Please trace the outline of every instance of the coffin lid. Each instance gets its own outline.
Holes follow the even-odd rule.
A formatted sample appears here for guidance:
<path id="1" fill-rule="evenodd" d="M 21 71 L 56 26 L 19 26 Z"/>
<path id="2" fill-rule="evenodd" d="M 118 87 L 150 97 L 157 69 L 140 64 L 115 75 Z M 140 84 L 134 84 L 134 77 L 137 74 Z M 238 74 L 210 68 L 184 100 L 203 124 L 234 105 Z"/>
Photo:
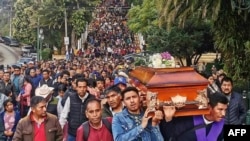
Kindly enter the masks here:
<path id="1" fill-rule="evenodd" d="M 194 70 L 195 69 L 190 67 L 172 68 L 157 68 L 143 67 L 139 66 L 141 67 L 137 67 L 134 69 L 129 73 L 130 77 L 131 77 L 138 80 L 142 83 L 148 88 L 153 87 L 175 87 L 182 86 L 180 87 L 187 86 L 204 85 L 204 86 L 208 85 L 208 80 Z"/>

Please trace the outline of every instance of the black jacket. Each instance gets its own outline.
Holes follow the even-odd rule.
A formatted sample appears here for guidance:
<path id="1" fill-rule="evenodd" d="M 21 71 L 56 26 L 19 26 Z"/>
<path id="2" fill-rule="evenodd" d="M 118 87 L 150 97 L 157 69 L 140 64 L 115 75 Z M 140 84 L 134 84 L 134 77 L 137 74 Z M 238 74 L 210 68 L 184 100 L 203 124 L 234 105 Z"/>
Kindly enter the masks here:
<path id="1" fill-rule="evenodd" d="M 196 134 L 194 129 L 195 125 L 194 126 L 193 116 L 182 116 L 184 117 L 179 117 L 173 118 L 173 120 L 169 122 L 167 122 L 164 120 L 163 119 L 160 123 L 160 130 L 163 136 L 164 140 L 165 141 L 197 141 L 197 139 Z M 202 127 L 205 128 L 206 134 L 207 136 L 209 133 L 213 123 L 212 123 Z M 221 131 L 217 131 L 219 132 L 218 138 L 217 136 L 217 141 L 222 141 L 223 139 L 223 129 Z"/>
<path id="2" fill-rule="evenodd" d="M 96 97 L 92 96 L 94 95 L 89 94 L 85 101 L 83 103 L 82 101 L 77 94 L 74 94 L 69 96 L 70 100 L 70 110 L 68 114 L 68 133 L 73 136 L 76 136 L 76 132 L 79 126 L 86 121 L 87 121 L 87 118 L 85 114 L 84 114 L 86 109 L 87 103 L 88 100 Z"/>
<path id="3" fill-rule="evenodd" d="M 72 95 L 76 94 L 76 91 L 71 87 L 69 87 L 65 92 L 63 97 L 61 101 L 62 106 L 64 107 L 66 101 L 69 96 Z"/>
<path id="4" fill-rule="evenodd" d="M 104 118 L 109 117 L 113 117 L 113 115 L 111 111 L 110 110 L 110 105 L 109 107 L 108 103 L 107 103 L 103 105 L 102 114 L 103 119 Z"/>
<path id="5" fill-rule="evenodd" d="M 240 125 L 241 124 L 245 122 L 245 120 L 247 112 L 246 105 L 244 105 L 244 102 L 241 95 L 240 94 L 236 92 L 232 92 L 228 107 L 226 112 L 225 123 L 226 124 Z"/>

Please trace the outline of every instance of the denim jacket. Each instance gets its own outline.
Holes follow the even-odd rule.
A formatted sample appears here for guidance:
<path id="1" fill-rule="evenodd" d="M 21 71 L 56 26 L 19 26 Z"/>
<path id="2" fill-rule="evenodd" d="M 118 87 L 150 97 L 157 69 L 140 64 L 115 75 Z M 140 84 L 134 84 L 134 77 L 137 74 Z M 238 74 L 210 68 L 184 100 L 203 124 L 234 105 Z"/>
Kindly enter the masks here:
<path id="1" fill-rule="evenodd" d="M 143 129 L 141 125 L 139 125 L 137 126 L 135 121 L 131 118 L 128 112 L 127 108 L 126 107 L 123 111 L 117 114 L 113 117 L 112 125 L 112 129 L 114 141 L 140 141 L 138 138 L 139 137 L 141 138 L 141 141 L 159 141 L 163 141 L 164 140 L 160 132 L 158 124 L 157 126 L 152 126 L 151 123 L 152 123 L 150 119 L 148 122 L 148 123 L 147 127 Z M 142 118 L 144 113 L 145 112 L 141 112 L 140 117 Z"/>

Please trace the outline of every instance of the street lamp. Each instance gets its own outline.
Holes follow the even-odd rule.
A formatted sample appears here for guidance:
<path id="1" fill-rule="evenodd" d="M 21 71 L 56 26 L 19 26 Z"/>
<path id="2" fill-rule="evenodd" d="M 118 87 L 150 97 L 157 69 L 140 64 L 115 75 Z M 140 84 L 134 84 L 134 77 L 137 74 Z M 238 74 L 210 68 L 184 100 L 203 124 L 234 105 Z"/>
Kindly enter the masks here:
<path id="1" fill-rule="evenodd" d="M 43 29 L 41 27 L 39 30 L 39 44 L 40 42 L 39 47 L 39 54 L 38 58 L 39 56 L 39 62 L 42 58 L 41 53 L 43 44 L 42 43 L 42 42 L 44 39 Z"/>

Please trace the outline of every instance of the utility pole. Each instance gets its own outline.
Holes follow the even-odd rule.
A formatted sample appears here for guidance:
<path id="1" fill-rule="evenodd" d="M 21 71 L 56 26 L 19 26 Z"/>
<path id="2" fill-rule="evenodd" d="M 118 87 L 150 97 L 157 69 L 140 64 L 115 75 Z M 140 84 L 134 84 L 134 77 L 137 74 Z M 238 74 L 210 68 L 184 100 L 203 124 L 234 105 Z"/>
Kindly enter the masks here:
<path id="1" fill-rule="evenodd" d="M 68 51 L 69 39 L 67 31 L 67 14 L 66 7 L 64 12 L 65 26 L 65 33 L 64 42 L 66 49 L 66 53 Z"/>
<path id="2" fill-rule="evenodd" d="M 9 25 L 10 23 L 9 28 L 10 28 L 9 31 L 9 36 L 12 37 L 12 0 L 11 0 L 9 4 L 10 8 L 9 17 L 10 18 L 9 21 L 10 22 Z"/>
<path id="3" fill-rule="evenodd" d="M 40 30 L 40 26 L 39 22 L 39 18 L 38 16 L 37 23 L 37 46 L 36 50 L 37 56 L 37 60 L 40 61 L 40 55 L 39 50 L 40 52 L 39 46 L 40 48 L 40 41 L 39 43 L 40 37 L 39 38 Z"/>

